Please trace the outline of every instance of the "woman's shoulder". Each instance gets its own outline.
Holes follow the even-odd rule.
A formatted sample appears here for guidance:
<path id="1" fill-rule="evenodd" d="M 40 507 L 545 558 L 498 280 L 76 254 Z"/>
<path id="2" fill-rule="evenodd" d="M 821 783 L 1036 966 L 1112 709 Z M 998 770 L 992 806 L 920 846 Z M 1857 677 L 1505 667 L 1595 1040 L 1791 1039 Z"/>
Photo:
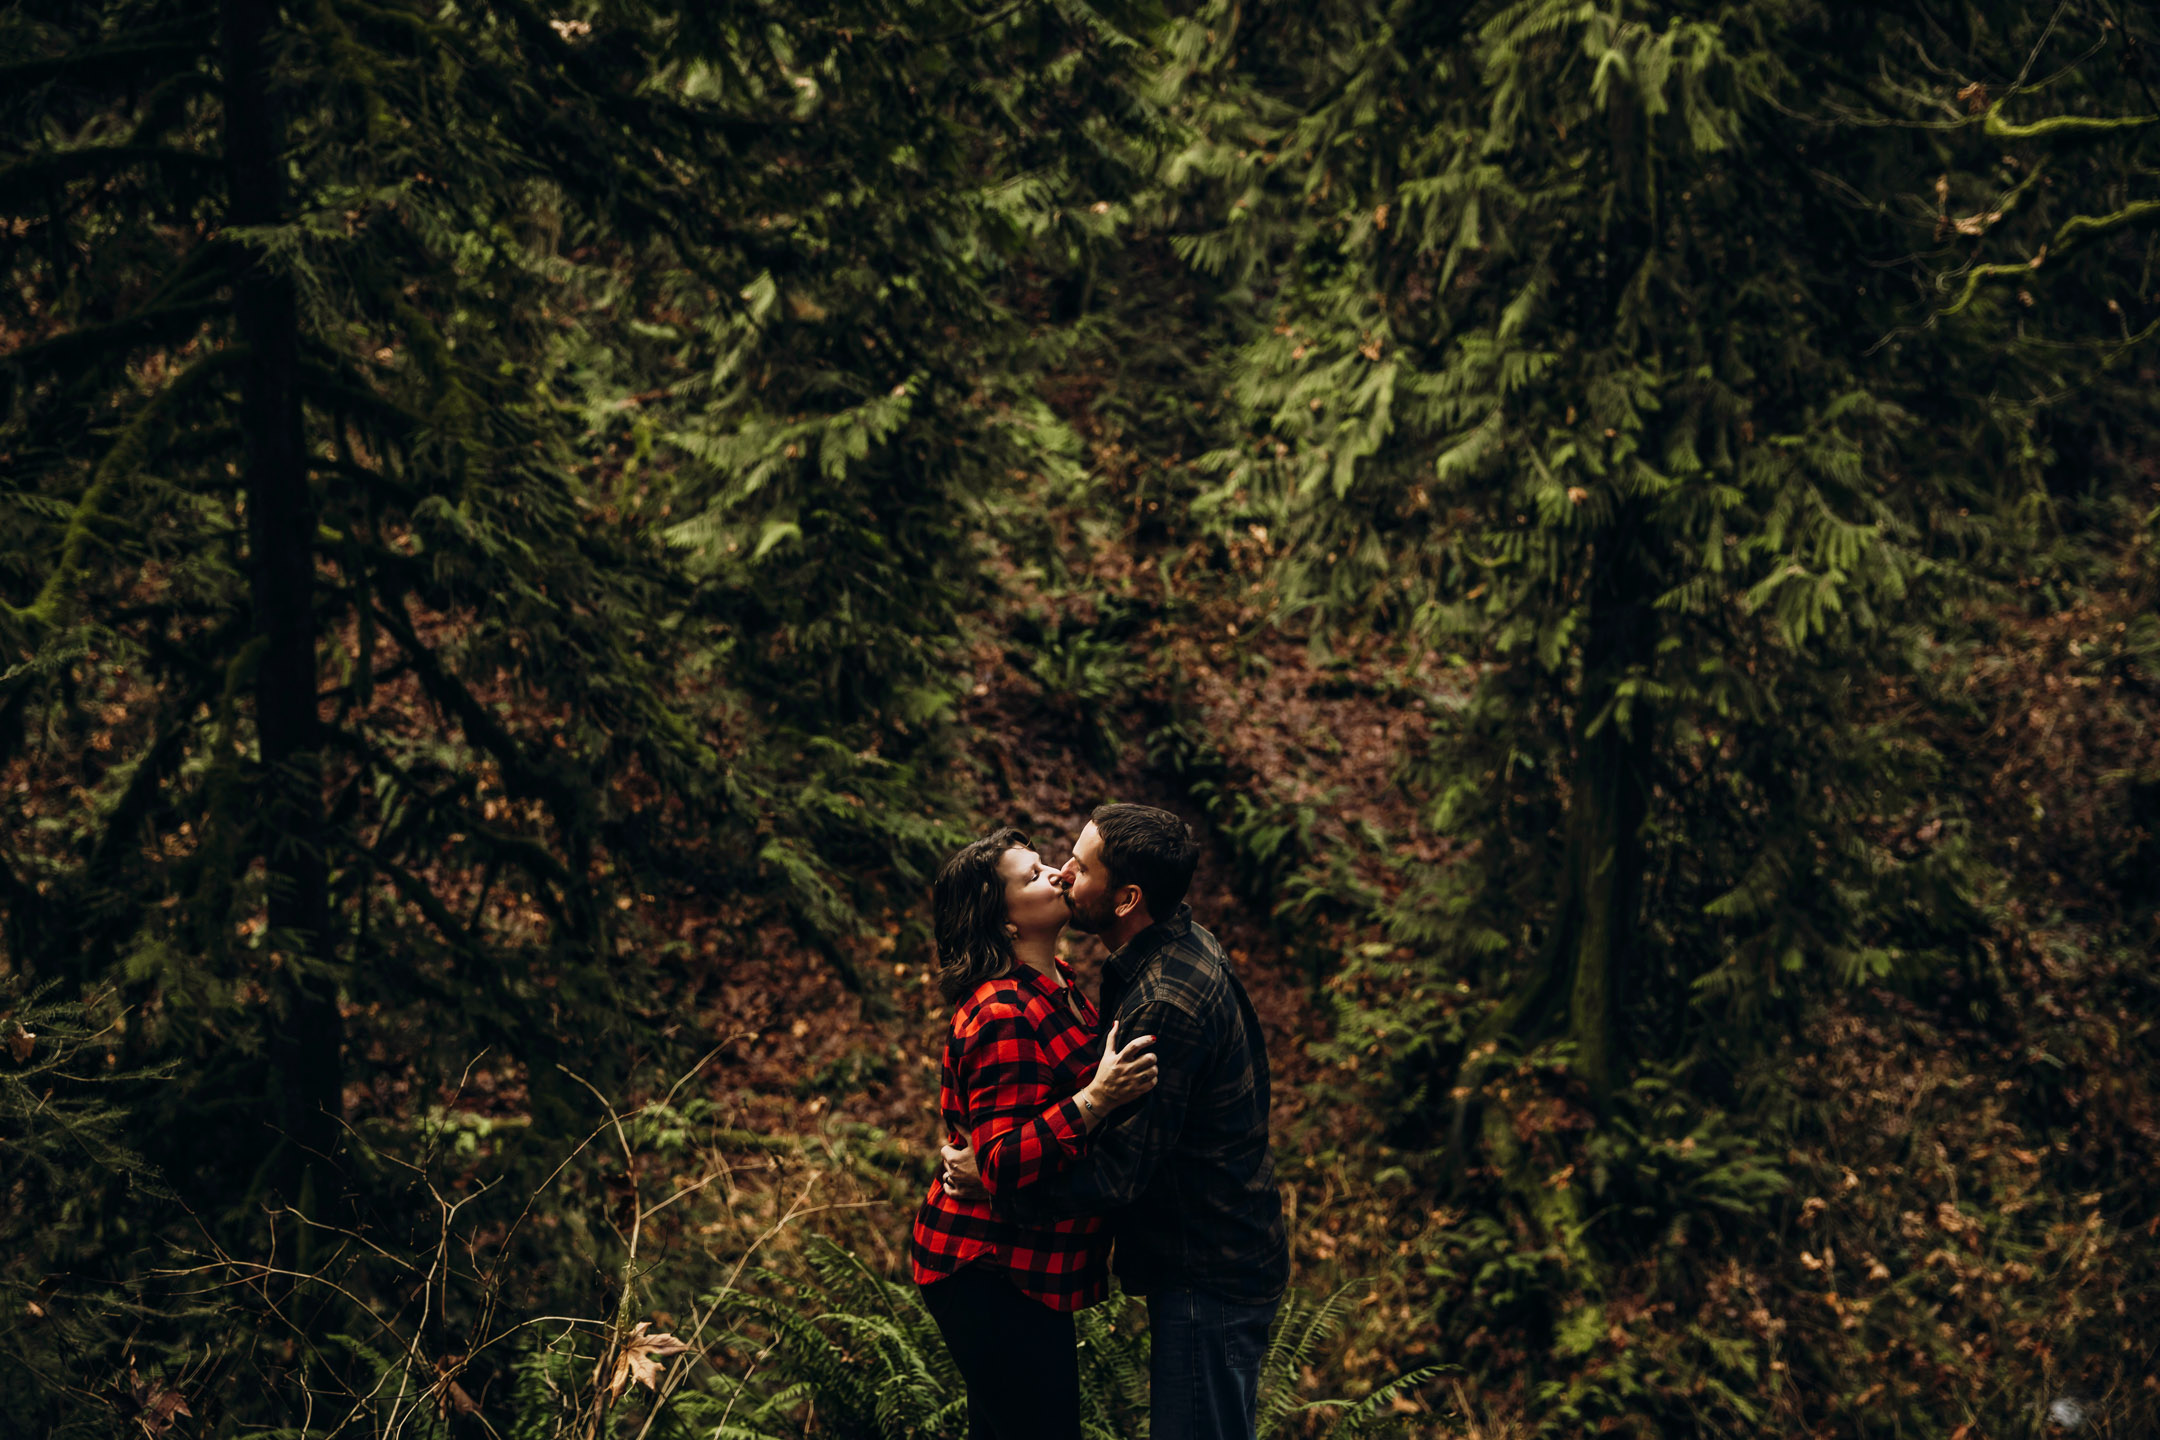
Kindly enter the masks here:
<path id="1" fill-rule="evenodd" d="M 958 1003 L 953 1016 L 953 1029 L 963 1032 L 974 1029 L 989 1021 L 1024 1017 L 1028 1009 L 1028 998 L 1016 977 L 1008 975 L 983 980 Z"/>

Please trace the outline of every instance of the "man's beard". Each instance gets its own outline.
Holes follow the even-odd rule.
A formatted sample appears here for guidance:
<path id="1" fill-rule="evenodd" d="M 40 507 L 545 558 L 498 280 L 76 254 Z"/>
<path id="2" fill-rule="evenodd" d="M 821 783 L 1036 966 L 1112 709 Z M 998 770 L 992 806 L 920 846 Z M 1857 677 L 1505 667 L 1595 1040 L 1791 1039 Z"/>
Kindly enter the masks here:
<path id="1" fill-rule="evenodd" d="M 1068 890 L 1065 897 L 1070 916 L 1069 922 L 1072 928 L 1083 933 L 1099 934 L 1111 927 L 1116 919 L 1115 910 L 1106 894 L 1090 905 L 1077 904 Z"/>

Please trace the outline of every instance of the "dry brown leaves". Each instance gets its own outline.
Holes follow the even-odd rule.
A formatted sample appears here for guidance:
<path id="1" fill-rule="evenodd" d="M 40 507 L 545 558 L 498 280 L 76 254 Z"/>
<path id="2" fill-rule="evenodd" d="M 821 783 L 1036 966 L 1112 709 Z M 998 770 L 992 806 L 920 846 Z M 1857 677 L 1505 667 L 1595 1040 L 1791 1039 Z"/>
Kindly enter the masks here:
<path id="1" fill-rule="evenodd" d="M 650 1322 L 640 1321 L 613 1353 L 612 1368 L 604 1387 L 606 1403 L 613 1405 L 633 1380 L 649 1389 L 657 1390 L 662 1360 L 688 1351 L 692 1348 L 669 1333 L 649 1333 Z M 609 1363 L 604 1356 L 603 1369 Z"/>
<path id="2" fill-rule="evenodd" d="M 193 1416 L 182 1394 L 160 1378 L 146 1379 L 140 1376 L 131 1359 L 125 1385 L 116 1385 L 118 1408 L 136 1423 L 143 1433 L 154 1440 L 165 1435 L 173 1428 L 178 1416 Z"/>

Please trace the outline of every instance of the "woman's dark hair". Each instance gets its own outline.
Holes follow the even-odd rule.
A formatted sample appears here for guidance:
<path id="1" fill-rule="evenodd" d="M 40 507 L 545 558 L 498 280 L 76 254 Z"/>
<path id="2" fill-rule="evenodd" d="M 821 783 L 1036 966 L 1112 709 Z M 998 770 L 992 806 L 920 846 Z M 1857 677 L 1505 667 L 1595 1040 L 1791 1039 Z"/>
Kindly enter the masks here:
<path id="1" fill-rule="evenodd" d="M 1120 803 L 1098 807 L 1090 817 L 1097 830 L 1111 887 L 1138 886 L 1151 919 L 1167 920 L 1186 895 L 1199 858 L 1199 848 L 1187 823 L 1171 812 L 1138 804 Z"/>
<path id="2" fill-rule="evenodd" d="M 1005 974 L 1013 963 L 1012 941 L 1005 928 L 1007 921 L 1004 878 L 998 872 L 999 861 L 1009 849 L 1030 847 L 1029 838 L 1017 828 L 1005 827 L 962 848 L 946 861 L 935 878 L 932 894 L 939 991 L 947 1003 L 956 1003 L 983 981 Z"/>

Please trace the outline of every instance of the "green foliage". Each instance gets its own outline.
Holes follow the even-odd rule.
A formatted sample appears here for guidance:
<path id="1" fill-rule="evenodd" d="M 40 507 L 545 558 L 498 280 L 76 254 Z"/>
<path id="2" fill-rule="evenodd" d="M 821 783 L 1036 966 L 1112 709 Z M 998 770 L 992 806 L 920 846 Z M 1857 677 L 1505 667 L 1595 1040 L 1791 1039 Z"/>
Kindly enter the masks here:
<path id="1" fill-rule="evenodd" d="M 143 1333 L 156 1311 L 124 1275 L 108 1268 L 110 1253 L 135 1238 L 141 1217 L 172 1197 L 160 1174 L 129 1144 L 127 1100 L 161 1077 L 117 1067 L 108 1048 L 121 1033 L 110 1005 L 57 1002 L 52 984 L 32 989 L 17 975 L 0 975 L 0 1254 L 0 1403 L 18 1426 L 56 1435 L 99 1434 L 107 1415 L 68 1400 L 69 1390 L 101 1387 L 122 1373 L 124 1350 L 153 1348 L 162 1337 Z M 157 1384 L 161 1367 L 144 1356 L 153 1373 L 144 1384 Z"/>
<path id="2" fill-rule="evenodd" d="M 570 23 L 509 3 L 469 10 L 332 5 L 305 19 L 199 3 L 153 17 L 133 6 L 21 8 L 6 21 L 34 76 L 10 94 L 6 326 L 29 340 L 10 354 L 5 511 L 5 759 L 42 784 L 80 764 L 84 800 L 55 831 L 10 837 L 7 929 L 16 964 L 125 985 L 154 1021 L 129 1039 L 139 1056 L 221 1048 L 236 1071 L 188 1072 L 168 1098 L 281 1092 L 282 1182 L 341 1105 L 342 1004 L 378 1017 L 358 1048 L 395 1036 L 391 1063 L 450 1073 L 479 1045 L 529 1064 L 536 1107 L 576 1108 L 553 1078 L 559 1058 L 602 1055 L 645 1001 L 639 897 L 718 890 L 791 925 L 861 986 L 844 953 L 885 878 L 915 885 L 955 834 L 927 789 L 960 607 L 981 592 L 969 532 L 1016 477 L 1070 471 L 1071 438 L 1028 389 L 1048 343 L 1012 309 L 1015 266 L 1068 263 L 1108 235 L 1092 197 L 1115 196 L 1152 121 L 1125 91 L 1140 10 L 1025 7 L 984 23 L 955 5 L 889 17 L 633 7 Z M 259 1144 L 260 1119 L 235 1114 L 226 1154 Z M 1106 118 L 1068 135 L 1059 117 L 1076 105 Z M 227 194 L 220 169 L 269 177 Z"/>
<path id="3" fill-rule="evenodd" d="M 921 1061 L 882 972 L 920 957 L 923 881 L 972 825 L 956 757 L 1045 738 L 1118 789 L 1137 719 L 1151 779 L 1204 814 L 1231 886 L 1326 1008 L 1307 1102 L 1370 1110 L 1386 1145 L 1349 1185 L 1393 1226 L 1376 1251 L 1456 1360 L 1544 1432 L 1983 1434 L 2037 1421 L 2027 1386 L 2100 1394 L 2134 1430 L 2152 1121 L 2141 1086 L 2160 857 L 2154 257 L 2152 6 L 1519 0 L 1077 4 L 438 6 L 415 0 L 32 0 L 0 15 L 0 646 L 0 1408 L 19 1428 L 149 1431 L 178 1385 L 203 1431 L 303 1426 L 304 1396 L 393 1434 L 958 1434 L 958 1385 L 913 1292 L 831 1245 L 735 1289 L 655 1182 L 804 1157 L 889 1200 L 923 1181 L 920 1137 L 833 1118 L 817 1139 L 763 1133 L 687 1083 L 615 1112 L 792 938 L 858 995 L 868 1027 L 783 1075 L 743 1063 L 760 1104 L 821 1096 L 896 1128 Z M 1353 653 L 1427 681 L 1373 687 L 1424 738 L 1395 756 L 1401 834 L 1358 821 L 1377 779 L 1327 763 L 1262 774 L 1184 656 L 1225 687 L 1298 663 L 1270 623 L 1309 643 L 1310 699 L 1336 696 Z M 1269 1433 L 1375 1433 L 1428 1371 L 1348 1405 L 1297 1398 L 1349 1311 L 1343 1297 L 1289 1307 L 1267 1363 Z M 1136 1433 L 1146 1357 L 1129 1305 L 1081 1317 L 1091 1430 Z M 708 1328 L 662 1386 L 603 1403 L 606 1373 L 645 1301 Z M 989 638 L 1020 682 L 989 708 L 1020 733 L 970 740 L 950 722 Z"/>
<path id="4" fill-rule="evenodd" d="M 728 1345 L 756 1363 L 722 1368 L 710 1388 L 676 1401 L 677 1413 L 694 1428 L 728 1421 L 745 1440 L 780 1440 L 802 1434 L 814 1413 L 821 1433 L 895 1440 L 966 1434 L 965 1397 L 959 1378 L 915 1287 L 878 1277 L 859 1257 L 820 1239 L 807 1252 L 808 1273 L 791 1277 L 767 1272 L 752 1289 L 707 1298 L 717 1313 L 743 1315 L 757 1327 L 754 1334 L 734 1334 Z M 1295 1293 L 1286 1298 L 1263 1363 L 1259 1434 L 1266 1438 L 1316 1433 L 1333 1440 L 1401 1433 L 1402 1423 L 1389 1404 L 1438 1372 L 1430 1368 L 1403 1376 L 1356 1401 L 1302 1398 L 1306 1375 L 1341 1329 L 1351 1293 L 1346 1289 L 1318 1303 Z M 1084 1434 L 1106 1440 L 1143 1434 L 1147 1395 L 1147 1353 L 1142 1311 L 1134 1302 L 1115 1294 L 1109 1302 L 1078 1314 Z"/>
<path id="5" fill-rule="evenodd" d="M 1014 626 L 1014 657 L 1040 689 L 1043 706 L 1059 728 L 1078 739 L 1083 754 L 1099 767 L 1108 768 L 1116 758 L 1123 735 L 1122 714 L 1145 679 L 1147 667 L 1134 655 L 1138 616 L 1125 608 L 1111 607 L 1088 624 L 1060 612 L 1054 621 L 1030 612 L 1019 616 Z"/>
<path id="6" fill-rule="evenodd" d="M 1440 1367 L 1427 1367 L 1404 1374 L 1355 1401 L 1340 1399 L 1301 1400 L 1302 1376 L 1320 1359 L 1323 1348 L 1340 1333 L 1358 1283 L 1354 1283 L 1319 1301 L 1294 1291 L 1286 1295 L 1262 1363 L 1256 1432 L 1266 1438 L 1318 1432 L 1329 1440 L 1352 1440 L 1356 1437 L 1409 1433 L 1408 1423 L 1391 1408 L 1397 1397 L 1410 1395 L 1440 1372 Z"/>
<path id="7" fill-rule="evenodd" d="M 1250 491 L 1293 535 L 1284 582 L 1337 616 L 1399 629 L 1411 644 L 1475 652 L 1481 679 L 1407 775 L 1436 829 L 1472 847 L 1409 889 L 1396 930 L 1453 977 L 1515 978 L 1522 998 L 1493 1022 L 1526 1038 L 1569 1032 L 1602 1077 L 1607 1049 L 1640 1044 L 1610 1011 L 1695 1002 L 1746 1011 L 1776 999 L 1795 968 L 1873 979 L 1905 946 L 1882 926 L 1906 867 L 1867 837 L 1868 817 L 1917 803 L 1925 750 L 1861 728 L 1850 676 L 1904 671 L 1902 624 L 1951 598 L 1924 538 L 1944 492 L 1924 473 L 1886 484 L 1913 417 L 1863 384 L 1851 335 L 1878 330 L 1892 312 L 1845 289 L 1819 327 L 1793 307 L 1852 234 L 1828 196 L 1795 190 L 1761 151 L 1766 117 L 1801 91 L 1818 15 L 1809 6 L 1752 5 L 1746 23 L 1544 4 L 1484 5 L 1416 27 L 1354 10 L 1254 15 L 1221 44 L 1240 53 L 1296 35 L 1331 64 L 1251 82 L 1272 165 L 1196 151 L 1194 169 L 1252 199 L 1235 224 L 1190 241 L 1197 262 L 1248 274 L 1281 263 L 1266 300 L 1278 322 L 1244 346 L 1235 388 L 1250 427 L 1281 442 L 1274 455 L 1218 451 L 1223 489 Z M 1633 939 L 1643 912 L 1662 917 L 1656 944 Z"/>
<path id="8" fill-rule="evenodd" d="M 1407 649 L 1471 655 L 1469 693 L 1425 696 L 1438 727 L 1401 773 L 1448 859 L 1408 871 L 1389 913 L 1390 938 L 1414 951 L 1431 994 L 1465 983 L 1492 1004 L 1459 1033 L 1526 1044 L 1566 1035 L 1596 1093 L 1608 1094 L 1634 1058 L 1707 1057 L 1728 1077 L 1810 990 L 1979 975 L 1992 865 L 1971 846 L 1932 734 L 1898 701 L 1943 705 L 1943 654 L 2028 545 L 2051 454 L 2028 432 L 2111 361 L 2051 336 L 1991 347 L 1969 313 L 1913 327 L 1914 306 L 1866 274 L 1910 246 L 1913 223 L 1888 196 L 1927 146 L 1993 156 L 2005 137 L 1940 117 L 1947 93 L 1906 58 L 1950 43 L 1898 9 L 1849 34 L 1813 4 L 1762 3 L 1733 10 L 1498 2 L 1427 14 L 1350 5 L 1203 11 L 1172 48 L 1215 114 L 1175 167 L 1195 212 L 1180 252 L 1248 295 L 1256 313 L 1231 366 L 1238 424 L 1209 458 L 1218 506 L 1244 509 L 1289 540 L 1277 573 L 1291 603 L 1324 623 L 1394 632 Z M 1967 63 L 2013 63 L 2048 41 L 2054 21 L 2006 14 L 1974 25 Z M 1414 1024 L 1407 1094 L 1426 1107 L 1466 1052 Z M 2082 205 L 2120 205 L 2121 151 L 2045 202 L 2047 227 Z M 1828 56 L 1830 35 L 1884 58 L 1886 80 L 1865 83 Z M 2078 257 L 2080 283 L 2125 272 L 2141 241 Z"/>

